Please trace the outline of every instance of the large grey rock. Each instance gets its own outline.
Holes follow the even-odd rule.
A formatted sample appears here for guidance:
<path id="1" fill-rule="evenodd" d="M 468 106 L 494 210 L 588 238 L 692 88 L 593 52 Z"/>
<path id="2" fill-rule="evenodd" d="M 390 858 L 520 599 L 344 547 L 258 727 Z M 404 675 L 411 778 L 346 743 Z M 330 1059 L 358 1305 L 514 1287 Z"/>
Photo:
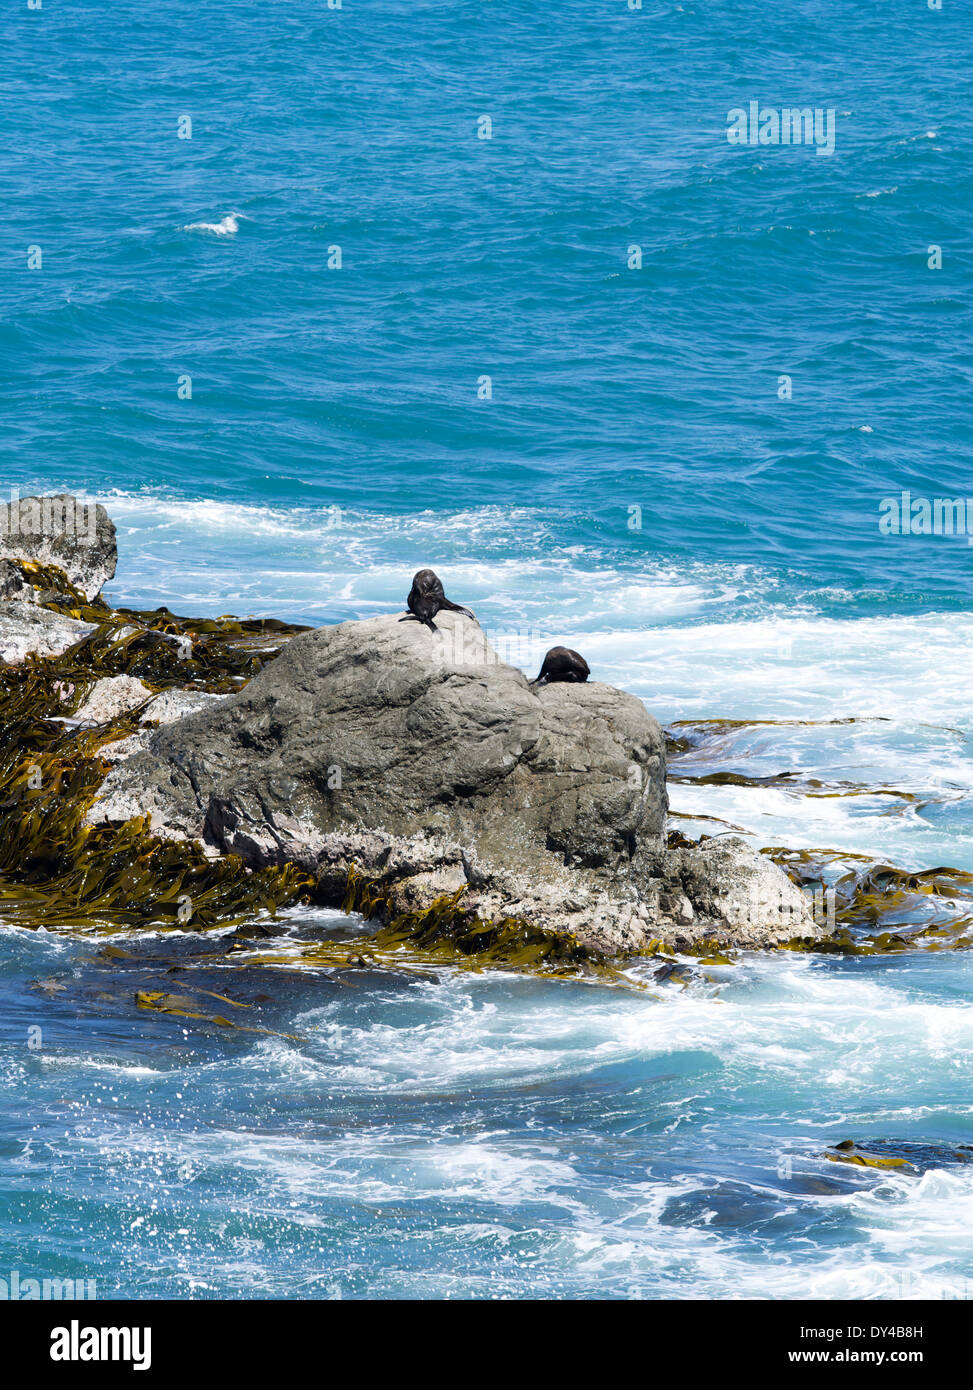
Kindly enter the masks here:
<path id="1" fill-rule="evenodd" d="M 382 882 L 394 911 L 414 910 L 462 887 L 465 908 L 482 919 L 521 916 L 544 928 L 574 932 L 587 944 L 612 952 L 637 949 L 656 936 L 674 944 L 735 932 L 754 945 L 780 924 L 750 921 L 734 907 L 734 896 L 748 883 L 758 915 L 773 883 L 780 893 L 797 892 L 775 866 L 740 843 L 731 858 L 707 848 L 691 866 L 664 850 L 666 809 L 664 738 L 639 699 L 602 684 L 530 686 L 521 672 L 499 661 L 477 624 L 457 613 L 437 614 L 437 632 L 392 616 L 347 623 L 298 636 L 242 691 L 214 707 L 152 732 L 145 751 L 134 753 L 110 772 L 89 819 L 119 821 L 149 812 L 156 834 L 199 839 L 214 853 L 234 851 L 253 864 L 291 860 L 315 872 L 326 900 L 340 903 L 350 867 Z M 806 910 L 789 935 L 810 925 Z"/>
<path id="2" fill-rule="evenodd" d="M 66 493 L 40 497 L 27 497 L 0 504 L 0 557 L 32 561 L 61 568 L 72 582 L 90 600 L 97 596 L 103 586 L 115 573 L 117 558 L 115 527 L 103 506 Z"/>
<path id="3" fill-rule="evenodd" d="M 0 602 L 0 659 L 11 664 L 19 664 L 30 654 L 46 657 L 59 655 L 96 629 L 93 624 L 82 622 L 41 607 L 31 601 L 16 599 L 8 602 Z"/>

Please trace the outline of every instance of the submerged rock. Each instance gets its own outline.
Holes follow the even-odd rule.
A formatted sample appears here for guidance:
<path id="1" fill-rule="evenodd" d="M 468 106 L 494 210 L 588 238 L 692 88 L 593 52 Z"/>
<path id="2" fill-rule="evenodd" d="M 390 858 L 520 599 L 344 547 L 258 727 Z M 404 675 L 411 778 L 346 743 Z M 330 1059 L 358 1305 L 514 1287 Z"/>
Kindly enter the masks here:
<path id="1" fill-rule="evenodd" d="M 499 661 L 476 622 L 459 613 L 441 612 L 435 630 L 391 616 L 321 628 L 297 637 L 237 695 L 148 734 L 147 746 L 112 768 L 88 820 L 117 822 L 148 813 L 156 835 L 200 840 L 213 854 L 232 851 L 254 865 L 291 861 L 315 874 L 323 901 L 341 904 L 353 883 L 352 904 L 386 918 L 427 910 L 436 899 L 452 896 L 465 920 L 521 919 L 543 929 L 572 934 L 585 946 L 612 953 L 641 949 L 660 938 L 676 948 L 704 943 L 759 945 L 817 932 L 804 897 L 777 867 L 739 840 L 710 842 L 699 849 L 665 850 L 665 751 L 663 731 L 637 698 L 601 683 L 531 687 L 521 672 Z"/>
<path id="2" fill-rule="evenodd" d="M 832 1146 L 823 1155 L 827 1160 L 863 1167 L 879 1169 L 897 1169 L 915 1173 L 973 1163 L 973 1146 L 926 1141 L 873 1139 L 862 1146 L 853 1140 L 847 1139 Z"/>
<path id="3" fill-rule="evenodd" d="M 106 582 L 114 576 L 117 560 L 115 527 L 103 506 L 64 493 L 50 496 L 19 498 L 0 506 L 0 558 L 28 561 L 44 566 L 53 565 L 63 570 L 72 584 L 90 601 L 97 596 Z"/>

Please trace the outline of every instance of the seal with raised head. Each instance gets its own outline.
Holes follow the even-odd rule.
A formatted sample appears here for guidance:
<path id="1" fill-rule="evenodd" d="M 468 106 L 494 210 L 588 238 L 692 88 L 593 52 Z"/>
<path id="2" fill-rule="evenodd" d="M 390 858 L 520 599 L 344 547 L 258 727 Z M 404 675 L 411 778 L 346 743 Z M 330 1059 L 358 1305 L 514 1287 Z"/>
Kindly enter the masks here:
<path id="1" fill-rule="evenodd" d="M 404 618 L 400 621 L 416 620 L 423 623 L 432 630 L 436 630 L 433 620 L 436 614 L 443 610 L 461 613 L 476 621 L 475 616 L 469 609 L 455 604 L 445 597 L 442 582 L 432 569 L 423 569 L 415 574 L 407 602 L 411 617 Z"/>
<path id="2" fill-rule="evenodd" d="M 561 646 L 550 648 L 545 657 L 539 675 L 531 684 L 535 685 L 551 683 L 581 683 L 587 681 L 590 674 L 590 669 L 585 660 L 577 651 Z"/>

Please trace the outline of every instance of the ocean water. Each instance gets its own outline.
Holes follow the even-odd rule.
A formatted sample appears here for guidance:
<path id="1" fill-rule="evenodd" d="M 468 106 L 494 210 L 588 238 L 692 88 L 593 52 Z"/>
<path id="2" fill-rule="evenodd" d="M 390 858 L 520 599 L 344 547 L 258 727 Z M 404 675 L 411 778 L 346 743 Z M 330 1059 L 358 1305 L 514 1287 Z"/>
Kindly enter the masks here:
<path id="1" fill-rule="evenodd" d="M 18 3 L 3 15 L 0 494 L 67 488 L 105 502 L 119 529 L 112 602 L 327 623 L 400 608 L 414 570 L 430 564 L 525 671 L 557 640 L 582 649 L 596 677 L 632 689 L 665 724 L 695 726 L 694 745 L 672 762 L 674 825 L 738 828 L 760 845 L 867 856 L 903 869 L 973 868 L 973 555 L 966 535 L 882 534 L 882 499 L 969 497 L 973 182 L 968 67 L 973 25 L 962 4 L 672 3 L 389 0 L 135 4 Z M 97 946 L 50 928 L 0 927 L 0 1275 L 94 1277 L 102 1297 L 968 1297 L 973 1266 L 973 1170 L 947 1156 L 973 1137 L 971 957 L 960 951 L 863 958 L 756 955 L 645 990 L 444 970 L 275 972 L 260 1036 L 147 1015 L 104 985 Z M 834 109 L 836 149 L 728 144 L 727 112 L 750 103 Z M 915 1171 L 853 1169 L 821 1155 L 844 1137 L 944 1146 Z M 348 928 L 335 913 L 296 911 L 281 920 L 281 943 Z M 199 943 L 151 935 L 127 944 L 142 974 Z"/>

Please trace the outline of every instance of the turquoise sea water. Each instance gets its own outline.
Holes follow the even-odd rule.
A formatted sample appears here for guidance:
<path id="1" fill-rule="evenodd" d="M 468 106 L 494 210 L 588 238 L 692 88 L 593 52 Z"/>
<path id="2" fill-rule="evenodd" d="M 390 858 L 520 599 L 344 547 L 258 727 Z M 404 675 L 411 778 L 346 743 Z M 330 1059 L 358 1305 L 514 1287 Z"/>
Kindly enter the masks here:
<path id="1" fill-rule="evenodd" d="M 973 25 L 961 3 L 805 4 L 443 3 L 121 3 L 23 2 L 3 16 L 0 180 L 0 493 L 68 488 L 103 500 L 118 524 L 120 562 L 110 599 L 192 613 L 260 613 L 325 623 L 400 607 L 414 569 L 430 563 L 525 670 L 556 640 L 582 649 L 596 677 L 633 689 L 662 720 L 763 719 L 702 743 L 681 772 L 794 773 L 793 786 L 673 783 L 674 812 L 738 825 L 759 844 L 866 854 L 905 868 L 973 867 L 973 609 L 967 536 L 881 535 L 880 500 L 969 496 L 973 183 L 968 68 Z M 855 960 L 761 956 L 643 996 L 593 985 L 442 973 L 287 976 L 261 1020 L 302 1040 L 213 1033 L 102 999 L 90 943 L 57 934 L 0 928 L 0 1273 L 95 1276 L 102 1296 L 967 1296 L 973 1256 L 971 1170 L 933 1163 L 921 1174 L 859 1172 L 820 1159 L 842 1137 L 972 1143 L 970 964 L 964 953 Z M 835 109 L 836 151 L 728 144 L 726 112 L 749 103 Z M 342 929 L 336 914 L 297 912 L 281 932 Z M 166 958 L 194 944 L 149 936 L 137 948 Z M 48 997 L 29 987 L 39 976 L 70 982 Z"/>

